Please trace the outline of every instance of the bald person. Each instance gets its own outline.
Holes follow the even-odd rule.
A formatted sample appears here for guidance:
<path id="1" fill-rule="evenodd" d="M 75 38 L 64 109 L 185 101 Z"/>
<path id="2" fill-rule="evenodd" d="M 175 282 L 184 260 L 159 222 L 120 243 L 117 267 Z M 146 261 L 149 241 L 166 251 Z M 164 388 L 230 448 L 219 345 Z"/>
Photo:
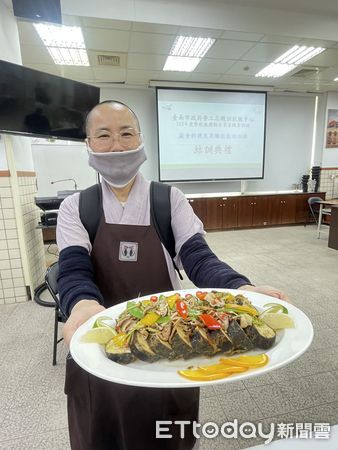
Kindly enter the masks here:
<path id="1" fill-rule="evenodd" d="M 150 183 L 138 172 L 146 157 L 139 121 L 134 112 L 126 105 L 117 101 L 105 101 L 95 106 L 87 116 L 86 127 L 89 165 L 100 174 L 102 195 L 102 214 L 93 245 L 79 217 L 79 192 L 63 200 L 59 211 L 57 226 L 57 241 L 60 253 L 58 281 L 61 307 L 68 317 L 63 333 L 67 345 L 78 327 L 95 314 L 123 301 L 156 292 L 180 289 L 180 283 L 170 255 L 161 242 L 151 221 L 149 195 Z M 149 450 L 153 449 L 182 450 L 191 449 L 196 445 L 191 423 L 198 420 L 199 388 L 164 389 L 135 387 L 111 383 L 98 378 L 81 369 L 68 354 L 66 365 L 65 392 L 67 396 L 68 419 L 71 448 L 78 450 Z M 217 258 L 205 242 L 203 225 L 195 214 L 182 192 L 173 186 L 170 193 L 171 207 L 171 224 L 175 240 L 176 266 L 184 269 L 188 277 L 196 286 L 203 287 L 241 289 L 255 291 L 286 300 L 285 294 L 270 286 L 254 287 L 248 279 Z M 156 439 L 156 421 L 189 421 L 191 425 L 186 425 L 184 439 L 180 435 L 180 427 L 168 424 L 171 439 Z M 132 261 L 125 256 L 123 250 L 126 243 L 132 247 L 133 257 Z"/>

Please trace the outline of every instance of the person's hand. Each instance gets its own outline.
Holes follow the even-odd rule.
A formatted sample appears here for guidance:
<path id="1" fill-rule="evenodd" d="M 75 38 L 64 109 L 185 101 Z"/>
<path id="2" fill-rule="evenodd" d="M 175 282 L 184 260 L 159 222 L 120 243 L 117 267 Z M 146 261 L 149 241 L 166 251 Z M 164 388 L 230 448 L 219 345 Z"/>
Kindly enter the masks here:
<path id="1" fill-rule="evenodd" d="M 81 300 L 74 306 L 68 319 L 65 324 L 63 328 L 63 336 L 65 343 L 69 346 L 71 339 L 77 328 L 91 317 L 96 314 L 106 309 L 95 300 Z"/>
<path id="2" fill-rule="evenodd" d="M 291 303 L 291 302 L 288 296 L 283 292 L 271 286 L 260 286 L 244 285 L 239 287 L 239 289 L 261 293 L 266 295 L 280 299 L 288 302 Z"/>

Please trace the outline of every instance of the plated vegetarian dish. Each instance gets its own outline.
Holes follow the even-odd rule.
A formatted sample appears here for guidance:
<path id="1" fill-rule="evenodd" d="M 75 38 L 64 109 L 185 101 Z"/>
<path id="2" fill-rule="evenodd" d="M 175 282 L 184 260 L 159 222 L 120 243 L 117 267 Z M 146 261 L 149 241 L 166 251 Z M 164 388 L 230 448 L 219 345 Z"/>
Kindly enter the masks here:
<path id="1" fill-rule="evenodd" d="M 188 359 L 198 356 L 210 357 L 216 355 L 229 357 L 235 354 L 255 349 L 267 350 L 275 344 L 277 330 L 295 326 L 285 307 L 279 304 L 267 304 L 265 310 L 259 312 L 245 296 L 215 290 L 207 292 L 199 291 L 193 294 L 187 294 L 183 297 L 179 294 L 151 296 L 148 300 L 127 302 L 125 310 L 112 322 L 110 317 L 100 316 L 82 338 L 82 342 L 96 342 L 104 345 L 107 357 L 117 363 L 126 364 L 139 360 L 150 363 L 163 359 L 169 360 Z"/>

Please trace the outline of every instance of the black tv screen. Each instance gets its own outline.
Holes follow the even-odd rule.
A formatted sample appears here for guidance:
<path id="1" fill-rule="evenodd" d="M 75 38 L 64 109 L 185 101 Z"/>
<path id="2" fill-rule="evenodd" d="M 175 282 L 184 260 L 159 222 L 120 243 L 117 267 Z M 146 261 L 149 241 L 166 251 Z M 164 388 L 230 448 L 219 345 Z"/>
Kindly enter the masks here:
<path id="1" fill-rule="evenodd" d="M 12 0 L 13 8 L 14 15 L 21 18 L 28 19 L 36 21 L 42 21 L 55 23 L 62 24 L 61 9 L 60 0 Z"/>
<path id="2" fill-rule="evenodd" d="M 99 103 L 100 89 L 96 87 L 31 69 L 15 64 L 0 60 L 0 131 L 5 133 L 31 135 L 42 137 L 52 137 L 70 140 L 81 140 L 85 139 L 84 124 L 86 116 L 93 106 Z"/>

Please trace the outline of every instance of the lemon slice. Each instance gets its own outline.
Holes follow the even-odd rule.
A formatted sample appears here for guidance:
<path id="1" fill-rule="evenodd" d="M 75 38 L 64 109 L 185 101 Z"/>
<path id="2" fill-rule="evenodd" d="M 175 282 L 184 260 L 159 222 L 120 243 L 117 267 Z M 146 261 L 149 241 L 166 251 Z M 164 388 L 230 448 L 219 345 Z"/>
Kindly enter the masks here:
<path id="1" fill-rule="evenodd" d="M 263 313 L 260 317 L 261 320 L 273 329 L 275 330 L 289 328 L 294 328 L 295 326 L 293 319 L 287 314 L 283 313 L 277 313 L 265 312 L 267 313 Z"/>
<path id="2" fill-rule="evenodd" d="M 102 327 L 98 327 L 90 329 L 81 337 L 81 342 L 88 343 L 106 344 L 107 343 L 113 338 L 115 334 L 114 331 L 109 327 L 106 326 Z"/>
<path id="3" fill-rule="evenodd" d="M 267 303 L 269 304 L 265 304 L 264 307 L 271 307 L 264 311 L 273 313 L 282 312 L 286 314 L 288 314 L 288 309 L 284 306 L 280 304 L 276 303 Z"/>
<path id="4" fill-rule="evenodd" d="M 114 320 L 111 317 L 107 316 L 99 316 L 94 323 L 92 328 L 106 327 L 110 327 L 112 326 L 105 322 Z"/>

